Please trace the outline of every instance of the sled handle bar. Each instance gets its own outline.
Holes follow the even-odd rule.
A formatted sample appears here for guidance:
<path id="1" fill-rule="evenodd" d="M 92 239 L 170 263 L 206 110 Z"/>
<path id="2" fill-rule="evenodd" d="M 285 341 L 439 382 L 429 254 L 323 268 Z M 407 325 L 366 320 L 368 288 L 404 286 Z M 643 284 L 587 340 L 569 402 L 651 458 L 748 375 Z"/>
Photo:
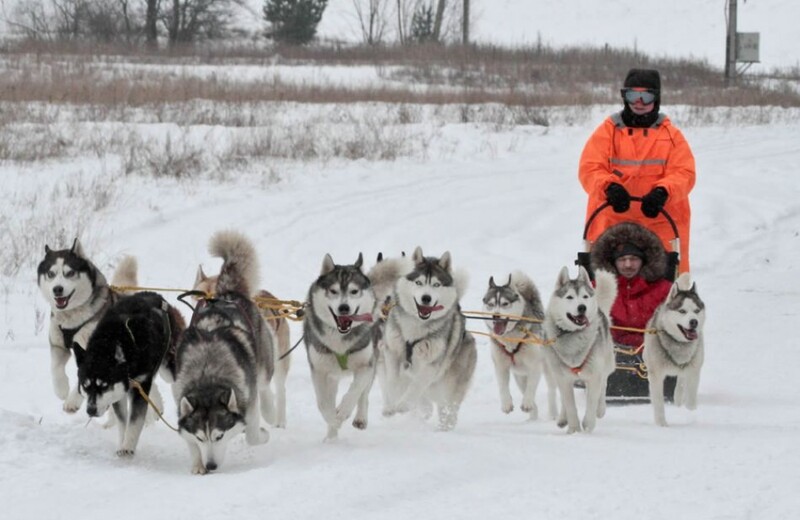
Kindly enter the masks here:
<path id="1" fill-rule="evenodd" d="M 610 202 L 605 202 L 597 208 L 595 210 L 590 216 L 585 225 L 582 239 L 586 241 L 590 227 L 595 219 L 602 211 L 611 206 Z M 679 235 L 677 227 L 673 219 L 669 213 L 662 208 L 659 212 L 669 223 L 673 231 L 675 239 L 679 239 Z M 629 200 L 642 203 L 642 197 L 631 196 Z"/>

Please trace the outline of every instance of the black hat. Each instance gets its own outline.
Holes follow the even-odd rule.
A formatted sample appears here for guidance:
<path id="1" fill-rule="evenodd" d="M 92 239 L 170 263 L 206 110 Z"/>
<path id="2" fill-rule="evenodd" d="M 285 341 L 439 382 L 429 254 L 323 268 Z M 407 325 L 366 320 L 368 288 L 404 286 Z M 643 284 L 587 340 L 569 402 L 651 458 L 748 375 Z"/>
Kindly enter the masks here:
<path id="1" fill-rule="evenodd" d="M 624 87 L 629 88 L 637 87 L 650 89 L 660 91 L 661 85 L 660 75 L 658 71 L 653 69 L 638 69 L 634 68 L 629 70 L 624 82 Z"/>
<path id="2" fill-rule="evenodd" d="M 638 257 L 644 261 L 645 259 L 645 255 L 641 248 L 631 243 L 622 243 L 615 248 L 613 252 L 613 259 L 616 260 L 620 257 L 630 255 Z"/>

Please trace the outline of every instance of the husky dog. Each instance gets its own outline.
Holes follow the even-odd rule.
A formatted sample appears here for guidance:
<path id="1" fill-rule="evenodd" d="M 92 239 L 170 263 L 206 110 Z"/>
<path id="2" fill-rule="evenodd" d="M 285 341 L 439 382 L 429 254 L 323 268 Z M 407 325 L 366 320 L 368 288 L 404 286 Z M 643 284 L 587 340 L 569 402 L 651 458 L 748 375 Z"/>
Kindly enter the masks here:
<path id="1" fill-rule="evenodd" d="M 274 400 L 270 384 L 274 371 L 274 334 L 249 296 L 258 284 L 258 267 L 255 249 L 246 237 L 234 231 L 221 231 L 211 237 L 208 252 L 224 260 L 217 282 L 215 298 L 201 301 L 196 308 L 191 321 L 178 346 L 176 379 L 173 389 L 179 413 L 178 428 L 190 451 L 192 474 L 204 474 L 222 465 L 229 442 L 243 431 L 250 446 L 269 441 L 269 433 L 260 426 L 259 410 L 266 422 L 274 422 Z"/>
<path id="2" fill-rule="evenodd" d="M 51 308 L 49 335 L 51 358 L 51 377 L 56 396 L 63 401 L 63 408 L 66 412 L 73 413 L 80 409 L 83 399 L 76 384 L 71 390 L 65 367 L 73 350 L 76 358 L 76 365 L 80 366 L 89 338 L 105 312 L 117 300 L 117 295 L 110 289 L 105 277 L 86 256 L 77 237 L 70 249 L 54 250 L 45 245 L 45 256 L 38 266 L 38 286 Z M 112 282 L 116 285 L 136 285 L 136 262 L 132 257 L 125 257 L 117 269 Z"/>
<path id="3" fill-rule="evenodd" d="M 78 371 L 79 386 L 81 393 L 87 397 L 87 414 L 92 417 L 101 416 L 109 407 L 113 406 L 119 428 L 118 456 L 133 456 L 144 424 L 147 412 L 147 402 L 133 385 L 134 381 L 139 383 L 145 393 L 150 394 L 156 372 L 160 369 L 161 376 L 169 382 L 174 381 L 174 356 L 178 339 L 185 327 L 182 316 L 159 295 L 152 292 L 141 292 L 128 296 L 122 296 L 103 316 L 91 336 Z"/>
<path id="4" fill-rule="evenodd" d="M 535 400 L 537 387 L 543 371 L 548 388 L 548 414 L 551 419 L 555 419 L 557 413 L 556 392 L 556 384 L 544 360 L 544 346 L 524 341 L 533 338 L 541 338 L 544 313 L 539 291 L 529 277 L 518 271 L 511 273 L 506 284 L 497 286 L 492 276 L 489 280 L 489 286 L 483 298 L 484 310 L 493 315 L 492 320 L 486 322 L 491 334 L 492 356 L 500 394 L 502 412 L 508 414 L 513 410 L 513 402 L 509 387 L 510 376 L 512 372 L 523 397 L 521 410 L 530 414 L 530 419 L 535 420 L 538 416 L 538 409 Z M 515 317 L 528 318 L 532 321 L 521 320 Z"/>
<path id="5" fill-rule="evenodd" d="M 645 334 L 643 359 L 648 369 L 649 387 L 656 425 L 667 426 L 664 408 L 664 377 L 670 375 L 678 376 L 673 402 L 679 406 L 683 404 L 692 411 L 696 408 L 700 372 L 704 359 L 703 327 L 705 319 L 705 308 L 688 273 L 684 273 L 674 283 L 666 299 L 656 310 L 647 327 L 657 329 L 657 334 Z"/>
<path id="6" fill-rule="evenodd" d="M 389 416 L 419 406 L 430 409 L 430 402 L 436 403 L 440 430 L 446 431 L 455 428 L 460 406 L 465 396 L 475 370 L 477 353 L 473 336 L 465 330 L 465 319 L 460 310 L 459 299 L 464 289 L 463 277 L 453 272 L 450 252 L 445 252 L 440 258 L 424 257 L 421 248 L 417 247 L 411 258 L 410 271 L 399 277 L 395 285 L 393 299 L 397 304 L 390 310 L 384 334 L 387 386 L 389 397 L 384 408 L 384 415 Z"/>
<path id="7" fill-rule="evenodd" d="M 276 402 L 276 416 L 273 426 L 280 428 L 286 428 L 286 381 L 290 366 L 291 356 L 287 355 L 290 348 L 290 332 L 287 320 L 277 310 L 265 308 L 260 310 L 264 319 L 273 330 L 276 338 L 274 355 L 275 363 L 275 371 L 273 379 L 273 383 Z M 201 291 L 213 295 L 217 293 L 217 275 L 207 276 L 200 265 L 195 279 L 194 290 Z M 276 299 L 274 295 L 268 291 L 262 290 L 254 295 L 255 298 Z"/>
<path id="8" fill-rule="evenodd" d="M 304 336 L 318 407 L 328 426 L 327 440 L 335 439 L 342 424 L 356 410 L 353 426 L 359 429 L 366 429 L 368 420 L 368 395 L 375 377 L 377 354 L 374 343 L 376 300 L 369 280 L 362 270 L 363 258 L 361 253 L 353 265 L 337 265 L 327 253 L 323 261 L 320 275 L 310 288 L 308 295 L 309 310 L 304 321 Z M 339 378 L 350 375 L 354 378 L 338 406 L 336 400 Z"/>
<path id="9" fill-rule="evenodd" d="M 546 360 L 557 382 L 563 405 L 558 420 L 558 427 L 568 426 L 567 433 L 581 431 L 573 387 L 576 381 L 582 381 L 586 388 L 586 410 L 582 424 L 584 430 L 590 432 L 595 428 L 596 419 L 604 416 L 606 408 L 605 401 L 607 378 L 615 369 L 613 346 L 610 334 L 609 312 L 618 292 L 615 276 L 607 271 L 601 270 L 596 271 L 596 288 L 592 286 L 588 273 L 580 266 L 578 278 L 570 279 L 568 267 L 563 267 L 546 310 L 544 326 L 546 337 L 553 342 L 550 348 L 545 348 Z"/>

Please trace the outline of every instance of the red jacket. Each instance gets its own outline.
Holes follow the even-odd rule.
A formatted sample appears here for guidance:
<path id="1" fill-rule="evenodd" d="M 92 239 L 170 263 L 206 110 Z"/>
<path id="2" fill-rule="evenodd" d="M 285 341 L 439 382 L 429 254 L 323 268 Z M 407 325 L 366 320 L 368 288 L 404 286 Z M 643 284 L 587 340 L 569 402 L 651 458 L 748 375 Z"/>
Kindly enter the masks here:
<path id="1" fill-rule="evenodd" d="M 672 284 L 664 278 L 649 282 L 640 276 L 628 279 L 618 275 L 618 295 L 611 309 L 612 326 L 630 327 L 644 329 L 655 310 L 666 298 L 671 288 Z M 612 329 L 611 333 L 615 344 L 625 345 L 636 348 L 642 345 L 644 338 L 643 333 L 624 331 Z"/>

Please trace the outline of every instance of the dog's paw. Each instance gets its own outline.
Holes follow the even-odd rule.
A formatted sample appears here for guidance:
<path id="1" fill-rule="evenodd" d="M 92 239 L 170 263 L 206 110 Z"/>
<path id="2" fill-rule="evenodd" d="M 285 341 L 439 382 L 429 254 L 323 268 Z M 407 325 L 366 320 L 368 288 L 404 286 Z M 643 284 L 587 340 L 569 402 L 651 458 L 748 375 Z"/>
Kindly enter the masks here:
<path id="1" fill-rule="evenodd" d="M 64 402 L 62 408 L 65 412 L 70 413 L 74 413 L 78 411 L 81 407 L 83 400 L 83 396 L 81 395 L 76 387 L 69 394 L 67 398 Z"/>
<path id="2" fill-rule="evenodd" d="M 264 444 L 268 443 L 270 439 L 270 435 L 268 431 L 264 428 L 262 427 L 263 428 L 259 428 L 258 434 L 256 440 L 256 444 Z"/>
<path id="3" fill-rule="evenodd" d="M 337 441 L 338 439 L 338 430 L 337 428 L 329 427 L 328 430 L 326 437 L 323 440 L 324 443 L 333 443 Z"/>
<path id="4" fill-rule="evenodd" d="M 391 417 L 395 415 L 397 413 L 394 407 L 387 406 L 382 409 L 382 415 L 385 417 Z"/>
<path id="5" fill-rule="evenodd" d="M 121 458 L 131 458 L 134 456 L 135 450 L 131 449 L 123 448 L 116 450 L 116 455 Z"/>
<path id="6" fill-rule="evenodd" d="M 201 463 L 192 466 L 191 471 L 192 474 L 197 475 L 204 475 L 208 473 L 208 471 L 205 466 Z"/>
<path id="7" fill-rule="evenodd" d="M 577 426 L 569 426 L 566 431 L 567 434 L 573 434 L 581 431 L 581 429 L 579 425 L 575 425 Z"/>
<path id="8" fill-rule="evenodd" d="M 533 402 L 524 401 L 521 405 L 521 410 L 526 413 L 529 413 L 529 420 L 538 420 L 538 409 L 537 405 Z"/>
<path id="9" fill-rule="evenodd" d="M 655 420 L 656 425 L 663 427 L 667 427 L 669 425 L 668 424 L 664 417 L 657 417 Z"/>
<path id="10" fill-rule="evenodd" d="M 509 400 L 510 401 L 505 401 L 501 403 L 501 411 L 506 414 L 508 414 L 512 412 L 514 408 L 513 403 L 513 402 Z"/>
<path id="11" fill-rule="evenodd" d="M 594 419 L 585 418 L 582 423 L 583 431 L 587 433 L 591 433 L 595 428 L 596 424 L 596 420 Z"/>
<path id="12" fill-rule="evenodd" d="M 566 419 L 560 418 L 559 418 L 557 422 L 557 426 L 560 428 L 563 428 L 567 426 L 568 422 Z"/>
<path id="13" fill-rule="evenodd" d="M 356 419 L 352 422 L 352 426 L 356 428 L 361 430 L 365 430 L 367 427 L 367 420 L 365 419 Z"/>

